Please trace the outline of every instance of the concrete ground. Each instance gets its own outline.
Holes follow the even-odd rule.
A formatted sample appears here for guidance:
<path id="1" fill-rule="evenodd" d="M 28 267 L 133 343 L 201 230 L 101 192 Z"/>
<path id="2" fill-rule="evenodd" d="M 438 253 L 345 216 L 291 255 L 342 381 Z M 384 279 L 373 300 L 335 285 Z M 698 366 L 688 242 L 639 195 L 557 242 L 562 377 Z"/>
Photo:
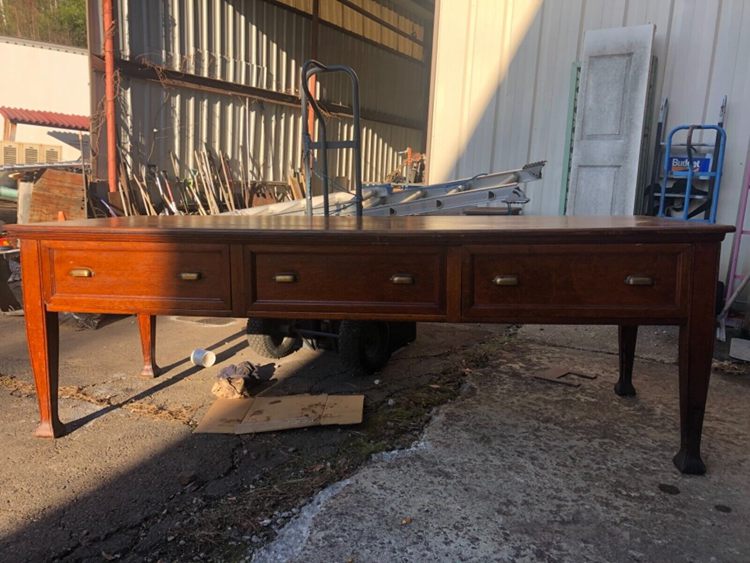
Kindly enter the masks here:
<path id="1" fill-rule="evenodd" d="M 418 342 L 397 354 L 380 375 L 355 379 L 340 368 L 334 355 L 304 350 L 275 364 L 252 356 L 245 346 L 241 321 L 163 319 L 159 320 L 157 357 L 167 373 L 150 382 L 133 376 L 139 369 L 137 330 L 133 318 L 119 318 L 95 331 L 77 331 L 71 323 L 63 324 L 61 362 L 61 417 L 75 430 L 56 442 L 31 438 L 37 415 L 20 318 L 0 317 L 0 560 L 5 561 L 198 560 L 321 561 L 750 561 L 749 433 L 750 374 L 744 365 L 717 364 L 713 375 L 704 431 L 705 477 L 682 477 L 670 463 L 679 441 L 677 401 L 676 333 L 673 329 L 643 328 L 639 337 L 635 371 L 636 399 L 619 399 L 611 391 L 617 376 L 616 333 L 612 327 L 523 327 L 517 331 L 477 325 L 420 325 Z M 192 428 L 211 402 L 211 380 L 221 366 L 247 359 L 260 362 L 271 393 L 325 392 L 366 393 L 365 424 L 356 426 L 318 428 L 249 436 L 193 435 Z M 190 366 L 186 355 L 197 346 L 214 348 L 221 362 L 206 371 Z M 561 366 L 576 373 L 551 382 L 545 369 Z M 411 445 L 394 453 L 376 453 Z"/>
<path id="2" fill-rule="evenodd" d="M 749 488 L 750 413 L 747 408 L 750 375 L 714 373 L 704 435 L 704 456 L 709 473 L 702 477 L 682 476 L 670 463 L 678 442 L 677 380 L 673 354 L 674 330 L 645 330 L 640 360 L 636 364 L 638 398 L 622 400 L 611 392 L 616 378 L 615 331 L 585 327 L 525 327 L 511 344 L 488 350 L 486 366 L 471 371 L 468 392 L 460 399 L 440 409 L 419 442 L 409 450 L 376 458 L 353 477 L 322 494 L 296 519 L 281 530 L 277 540 L 258 552 L 252 562 L 283 561 L 731 561 L 750 561 L 750 503 Z M 567 376 L 557 383 L 538 378 L 541 369 L 556 366 L 569 368 L 581 376 Z"/>

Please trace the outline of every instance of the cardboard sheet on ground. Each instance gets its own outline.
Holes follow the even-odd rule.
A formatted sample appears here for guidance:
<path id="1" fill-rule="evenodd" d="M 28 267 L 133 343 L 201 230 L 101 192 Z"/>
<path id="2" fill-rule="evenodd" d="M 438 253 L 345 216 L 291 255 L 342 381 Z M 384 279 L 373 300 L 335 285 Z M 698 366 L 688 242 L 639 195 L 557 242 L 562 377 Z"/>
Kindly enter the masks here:
<path id="1" fill-rule="evenodd" d="M 198 433 L 225 433 L 238 434 L 263 432 L 322 425 L 332 425 L 357 424 L 362 422 L 364 395 L 314 395 L 304 394 L 273 397 L 256 397 L 248 399 L 218 399 L 211 406 L 194 431 Z"/>

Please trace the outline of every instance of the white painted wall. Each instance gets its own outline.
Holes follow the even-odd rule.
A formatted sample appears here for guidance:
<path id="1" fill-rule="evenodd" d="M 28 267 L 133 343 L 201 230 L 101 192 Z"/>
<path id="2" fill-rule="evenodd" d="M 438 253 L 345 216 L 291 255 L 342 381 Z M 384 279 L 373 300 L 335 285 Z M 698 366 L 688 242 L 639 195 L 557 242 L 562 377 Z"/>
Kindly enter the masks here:
<path id="1" fill-rule="evenodd" d="M 717 221 L 731 224 L 735 222 L 750 133 L 750 2 L 746 0 L 437 0 L 430 125 L 428 135 L 429 181 L 439 182 L 517 166 L 530 161 L 546 159 L 545 179 L 527 186 L 531 201 L 526 208 L 528 214 L 558 214 L 571 64 L 580 58 L 585 30 L 652 23 L 656 25 L 655 47 L 658 63 L 655 97 L 657 104 L 666 95 L 670 100 L 668 127 L 683 123 L 716 122 L 722 95 L 728 95 L 727 122 L 728 141 Z M 750 235 L 743 244 L 744 271 L 750 270 Z M 722 267 L 726 270 L 732 235 L 723 248 Z"/>
<path id="2" fill-rule="evenodd" d="M 0 37 L 0 74 L 5 82 L 0 90 L 0 106 L 4 106 L 81 115 L 90 115 L 90 100 L 88 57 L 86 50 L 53 45 L 10 38 Z M 63 149 L 62 160 L 74 160 L 80 157 L 80 150 L 66 144 L 48 133 L 53 130 L 42 127 L 19 125 L 16 132 L 16 142 L 22 142 L 61 145 Z M 0 133 L 4 124 L 0 115 Z"/>

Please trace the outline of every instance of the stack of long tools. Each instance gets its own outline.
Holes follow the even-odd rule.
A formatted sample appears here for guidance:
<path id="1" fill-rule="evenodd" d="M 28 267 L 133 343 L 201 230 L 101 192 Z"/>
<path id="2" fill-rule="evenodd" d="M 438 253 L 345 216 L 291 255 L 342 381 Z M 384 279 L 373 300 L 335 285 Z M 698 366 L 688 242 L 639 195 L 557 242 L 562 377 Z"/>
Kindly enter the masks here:
<path id="1" fill-rule="evenodd" d="M 128 165 L 128 159 L 120 158 L 119 191 L 122 204 L 120 213 L 114 209 L 109 210 L 111 214 L 138 215 L 186 215 L 191 214 L 212 215 L 253 206 L 254 197 L 264 203 L 280 201 L 291 196 L 291 190 L 284 184 L 272 184 L 249 181 L 243 166 L 238 172 L 241 179 L 236 179 L 226 155 L 220 151 L 214 155 L 208 148 L 194 151 L 194 167 L 181 180 L 178 175 L 179 167 L 173 154 L 172 161 L 174 172 L 171 178 L 167 172 L 151 165 L 136 168 Z"/>

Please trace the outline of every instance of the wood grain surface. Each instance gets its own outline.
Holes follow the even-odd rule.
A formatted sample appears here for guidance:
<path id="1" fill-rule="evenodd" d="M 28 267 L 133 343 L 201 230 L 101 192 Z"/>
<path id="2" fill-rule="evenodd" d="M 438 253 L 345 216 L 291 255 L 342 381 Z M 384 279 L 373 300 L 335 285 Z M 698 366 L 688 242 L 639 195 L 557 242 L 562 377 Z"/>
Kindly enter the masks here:
<path id="1" fill-rule="evenodd" d="M 721 240 L 733 227 L 642 217 L 248 217 L 236 216 L 200 217 L 139 217 L 10 226 L 11 234 L 21 238 L 27 333 L 40 410 L 38 436 L 57 437 L 66 430 L 57 417 L 58 355 L 57 311 L 138 313 L 145 376 L 156 375 L 154 315 L 161 314 L 407 321 L 581 323 L 619 325 L 620 378 L 614 392 L 624 396 L 633 395 L 632 372 L 638 324 L 674 324 L 680 326 L 680 449 L 673 462 L 683 473 L 700 474 L 706 470 L 699 452 L 714 340 L 715 297 Z"/>

